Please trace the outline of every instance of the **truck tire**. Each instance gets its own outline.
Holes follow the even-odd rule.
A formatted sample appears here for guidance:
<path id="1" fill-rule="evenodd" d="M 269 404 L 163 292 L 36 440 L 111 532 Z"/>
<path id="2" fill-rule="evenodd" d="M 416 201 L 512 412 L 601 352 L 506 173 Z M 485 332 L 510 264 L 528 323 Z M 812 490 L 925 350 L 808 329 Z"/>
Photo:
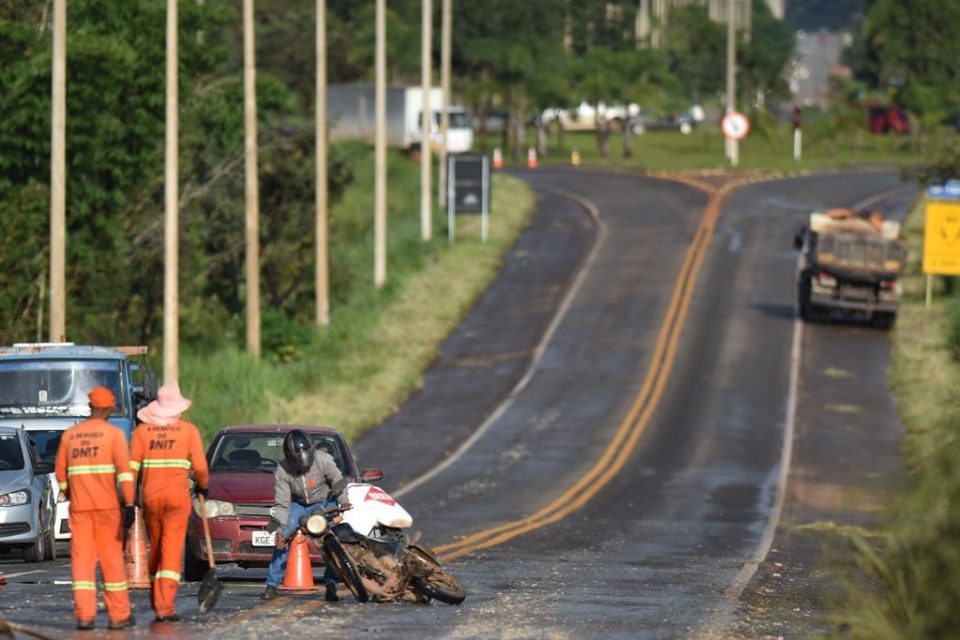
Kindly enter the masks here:
<path id="1" fill-rule="evenodd" d="M 811 289 L 811 276 L 810 272 L 805 270 L 800 275 L 798 286 L 798 298 L 799 314 L 802 320 L 809 322 L 814 320 L 814 311 L 813 306 L 810 301 Z"/>
<path id="2" fill-rule="evenodd" d="M 893 327 L 896 321 L 897 315 L 895 312 L 875 312 L 871 319 L 873 325 L 878 328 L 885 329 L 889 329 Z"/>

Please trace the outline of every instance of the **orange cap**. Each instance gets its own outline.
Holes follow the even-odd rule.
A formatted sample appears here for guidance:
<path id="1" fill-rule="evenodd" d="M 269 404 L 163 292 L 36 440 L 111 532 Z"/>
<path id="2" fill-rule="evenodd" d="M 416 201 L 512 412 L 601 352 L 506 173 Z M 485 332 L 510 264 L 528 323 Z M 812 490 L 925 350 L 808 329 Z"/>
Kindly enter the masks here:
<path id="1" fill-rule="evenodd" d="M 89 394 L 90 406 L 93 408 L 112 408 L 116 406 L 116 400 L 114 394 L 108 389 L 99 385 L 93 389 Z"/>

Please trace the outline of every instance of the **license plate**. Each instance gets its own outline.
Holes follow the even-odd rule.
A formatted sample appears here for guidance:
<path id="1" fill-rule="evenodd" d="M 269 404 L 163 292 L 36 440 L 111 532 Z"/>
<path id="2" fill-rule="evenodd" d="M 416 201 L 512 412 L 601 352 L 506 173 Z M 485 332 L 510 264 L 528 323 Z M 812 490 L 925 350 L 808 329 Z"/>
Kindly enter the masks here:
<path id="1" fill-rule="evenodd" d="M 256 531 L 252 533 L 252 545 L 256 547 L 270 547 L 275 546 L 275 533 L 267 531 Z"/>

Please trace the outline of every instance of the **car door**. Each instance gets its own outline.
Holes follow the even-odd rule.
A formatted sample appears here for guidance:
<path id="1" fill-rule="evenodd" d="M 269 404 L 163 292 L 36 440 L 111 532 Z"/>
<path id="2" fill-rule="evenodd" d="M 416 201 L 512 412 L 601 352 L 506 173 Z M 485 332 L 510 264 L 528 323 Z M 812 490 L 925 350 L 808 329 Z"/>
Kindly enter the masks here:
<path id="1" fill-rule="evenodd" d="M 40 496 L 39 503 L 41 507 L 40 513 L 42 529 L 43 532 L 50 531 L 53 526 L 53 516 L 55 506 L 50 478 L 49 474 L 51 470 L 48 463 L 43 462 L 33 441 L 26 432 L 23 432 L 24 441 L 33 475 L 31 486 L 32 494 Z"/>

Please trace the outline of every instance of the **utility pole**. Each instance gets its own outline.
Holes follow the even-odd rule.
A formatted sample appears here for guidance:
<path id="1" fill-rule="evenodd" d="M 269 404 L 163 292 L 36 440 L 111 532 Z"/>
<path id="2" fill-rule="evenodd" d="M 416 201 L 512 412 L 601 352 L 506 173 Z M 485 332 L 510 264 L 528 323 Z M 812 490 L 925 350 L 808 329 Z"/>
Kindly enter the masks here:
<path id="1" fill-rule="evenodd" d="M 165 195 L 164 242 L 164 332 L 163 365 L 165 382 L 176 382 L 178 378 L 178 350 L 179 346 L 178 327 L 179 312 L 178 305 L 178 107 L 178 71 L 177 10 L 178 0 L 167 0 L 166 55 Z"/>
<path id="2" fill-rule="evenodd" d="M 375 71 L 376 75 L 375 100 L 375 244 L 374 284 L 378 288 L 382 287 L 386 280 L 386 41 L 386 0 L 376 0 L 376 22 Z"/>
<path id="3" fill-rule="evenodd" d="M 650 11 L 649 0 L 639 0 L 638 10 L 635 22 L 635 34 L 636 48 L 641 49 L 650 47 Z"/>
<path id="4" fill-rule="evenodd" d="M 727 26 L 726 71 L 726 95 L 727 99 L 726 112 L 729 113 L 736 110 L 736 17 L 735 6 L 736 0 L 727 0 Z M 738 141 L 727 138 L 726 146 L 727 156 L 735 168 L 738 163 Z"/>
<path id="5" fill-rule="evenodd" d="M 316 292 L 316 325 L 325 326 L 329 324 L 329 285 L 328 262 L 328 190 L 327 159 L 326 114 L 326 29 L 325 10 L 326 0 L 316 0 L 316 85 L 315 124 L 316 146 L 316 191 L 315 196 L 316 217 L 315 226 L 316 243 L 315 268 Z"/>
<path id="6" fill-rule="evenodd" d="M 423 241 L 429 241 L 432 236 L 432 214 L 431 191 L 432 158 L 431 154 L 430 135 L 433 119 L 430 95 L 431 91 L 432 59 L 432 0 L 422 0 L 422 36 L 421 59 L 421 89 L 422 93 L 421 114 L 421 229 Z"/>
<path id="7" fill-rule="evenodd" d="M 243 0 L 244 109 L 245 133 L 244 147 L 245 171 L 246 301 L 247 351 L 256 358 L 260 358 L 261 348 L 260 325 L 259 248 L 259 200 L 257 166 L 257 142 L 255 64 L 254 11 L 254 0 Z"/>
<path id="8" fill-rule="evenodd" d="M 452 0 L 442 0 L 441 69 L 442 102 L 441 107 L 441 148 L 439 154 L 439 175 L 438 186 L 440 202 L 447 202 L 447 137 L 449 122 L 450 85 L 452 37 Z"/>
<path id="9" fill-rule="evenodd" d="M 65 287 L 65 246 L 66 242 L 65 179 L 66 73 L 66 0 L 54 0 L 53 6 L 54 16 L 52 75 L 51 179 L 50 240 L 50 299 L 49 342 L 57 342 L 65 339 Z M 43 303 L 41 295 L 40 306 L 42 310 Z"/>

